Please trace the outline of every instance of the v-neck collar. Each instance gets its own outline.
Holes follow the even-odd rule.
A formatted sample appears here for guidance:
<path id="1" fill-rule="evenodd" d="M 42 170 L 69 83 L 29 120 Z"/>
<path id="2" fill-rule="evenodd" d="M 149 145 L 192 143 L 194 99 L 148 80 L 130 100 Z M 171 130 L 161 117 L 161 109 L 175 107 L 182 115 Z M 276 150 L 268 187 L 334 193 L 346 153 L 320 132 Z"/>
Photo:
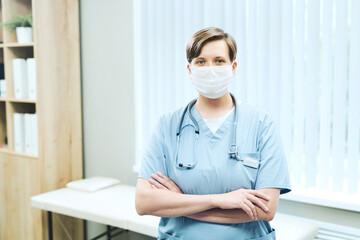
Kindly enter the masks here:
<path id="1" fill-rule="evenodd" d="M 223 140 L 227 133 L 232 130 L 234 118 L 234 114 L 237 109 L 235 108 L 232 112 L 224 121 L 214 134 L 209 128 L 199 113 L 195 106 L 193 106 L 190 110 L 194 118 L 197 122 L 199 126 L 200 133 L 200 137 L 203 133 L 204 134 L 208 140 L 211 148 L 215 148 L 218 143 Z"/>

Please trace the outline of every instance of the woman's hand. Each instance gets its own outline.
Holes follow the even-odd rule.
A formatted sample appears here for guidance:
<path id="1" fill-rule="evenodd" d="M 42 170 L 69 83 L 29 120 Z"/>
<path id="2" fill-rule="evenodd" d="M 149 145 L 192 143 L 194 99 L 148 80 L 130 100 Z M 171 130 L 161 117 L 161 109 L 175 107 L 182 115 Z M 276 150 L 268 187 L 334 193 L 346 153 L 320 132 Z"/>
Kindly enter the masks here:
<path id="1" fill-rule="evenodd" d="M 245 189 L 240 189 L 228 193 L 217 195 L 215 202 L 219 208 L 224 209 L 241 209 L 249 215 L 253 220 L 257 220 L 257 212 L 254 204 L 263 210 L 263 211 L 267 212 L 270 210 L 266 206 L 259 198 L 269 201 L 271 199 L 266 195 L 257 190 Z"/>
<path id="2" fill-rule="evenodd" d="M 152 188 L 159 189 L 164 189 L 169 190 L 173 192 L 182 194 L 182 192 L 180 188 L 169 178 L 162 173 L 161 172 L 157 172 L 157 174 L 152 174 L 152 178 L 154 178 L 148 180 L 152 187 Z"/>

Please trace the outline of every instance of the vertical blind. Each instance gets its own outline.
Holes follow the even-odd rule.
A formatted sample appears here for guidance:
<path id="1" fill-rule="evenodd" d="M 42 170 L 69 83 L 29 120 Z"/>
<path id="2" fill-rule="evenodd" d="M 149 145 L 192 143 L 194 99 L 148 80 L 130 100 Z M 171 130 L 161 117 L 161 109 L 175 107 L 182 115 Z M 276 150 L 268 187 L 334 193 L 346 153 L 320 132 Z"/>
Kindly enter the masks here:
<path id="1" fill-rule="evenodd" d="M 175 110 L 197 96 L 188 75 L 185 51 L 186 45 L 193 33 L 205 27 L 216 26 L 231 34 L 236 40 L 238 48 L 237 58 L 238 68 L 230 90 L 244 102 L 265 107 L 273 115 L 280 128 L 283 143 L 288 159 L 294 189 L 298 186 L 345 193 L 350 195 L 360 193 L 360 45 L 360 0 L 256 0 L 136 0 L 134 3 L 135 61 L 136 142 L 137 150 L 136 168 L 140 165 L 143 152 L 149 140 L 153 127 L 162 114 Z"/>

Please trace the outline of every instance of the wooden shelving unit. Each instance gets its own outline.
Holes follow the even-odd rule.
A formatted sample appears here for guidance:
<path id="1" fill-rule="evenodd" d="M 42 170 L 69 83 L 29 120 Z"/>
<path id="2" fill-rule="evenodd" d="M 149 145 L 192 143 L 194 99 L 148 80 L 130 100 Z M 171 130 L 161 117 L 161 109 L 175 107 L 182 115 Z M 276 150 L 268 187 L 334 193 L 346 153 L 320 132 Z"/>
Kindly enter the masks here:
<path id="1" fill-rule="evenodd" d="M 3 46 L 8 47 L 15 47 L 13 48 L 18 47 L 33 47 L 34 45 L 34 43 L 23 44 L 15 43 L 8 43 Z"/>
<path id="2" fill-rule="evenodd" d="M 0 67 L 3 63 L 7 90 L 7 97 L 0 97 L 0 239 L 20 240 L 24 239 L 31 240 L 48 239 L 47 213 L 30 207 L 30 197 L 37 194 L 64 187 L 67 182 L 83 178 L 82 152 L 81 93 L 79 29 L 79 4 L 77 0 L 50 1 L 46 0 L 0 0 L 0 18 L 3 22 L 9 20 L 16 14 L 33 14 L 33 42 L 28 44 L 17 44 L 16 32 L 10 32 L 6 29 L 0 29 Z M 15 113 L 37 113 L 38 119 L 39 156 L 14 151 L 14 138 L 13 115 Z M 37 77 L 37 100 L 14 98 L 14 91 L 12 61 L 15 58 L 35 58 Z M 58 215 L 54 215 L 53 228 L 55 239 L 67 239 L 67 235 L 63 230 L 58 221 L 59 217 L 73 239 L 83 239 L 83 220 Z M 7 145 L 4 144 L 7 137 Z"/>

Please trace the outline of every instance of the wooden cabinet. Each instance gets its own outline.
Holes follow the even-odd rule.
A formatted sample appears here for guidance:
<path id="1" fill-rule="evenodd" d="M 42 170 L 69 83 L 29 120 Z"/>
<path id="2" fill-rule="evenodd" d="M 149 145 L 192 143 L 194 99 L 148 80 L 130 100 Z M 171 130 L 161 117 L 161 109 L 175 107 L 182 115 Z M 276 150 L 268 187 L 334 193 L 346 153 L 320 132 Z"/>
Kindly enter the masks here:
<path id="1" fill-rule="evenodd" d="M 64 187 L 67 182 L 83 178 L 81 91 L 79 25 L 79 0 L 1 0 L 0 17 L 4 22 L 10 19 L 16 14 L 33 14 L 33 42 L 28 44 L 17 44 L 16 32 L 10 32 L 6 29 L 0 29 L 0 63 L 4 65 L 7 93 L 7 97 L 0 97 L 0 145 L 4 145 L 7 136 L 7 147 L 0 148 L 0 240 L 31 240 L 48 239 L 46 212 L 30 207 L 30 197 L 37 194 Z M 38 156 L 14 151 L 14 135 L 13 116 L 15 112 L 24 113 L 36 113 L 38 120 Z M 14 89 L 12 63 L 13 58 L 35 58 L 37 79 L 36 77 L 37 93 L 36 100 L 14 98 Z M 54 239 L 67 239 L 66 233 L 58 222 L 61 221 L 73 239 L 83 239 L 84 224 L 82 220 L 53 214 Z"/>

